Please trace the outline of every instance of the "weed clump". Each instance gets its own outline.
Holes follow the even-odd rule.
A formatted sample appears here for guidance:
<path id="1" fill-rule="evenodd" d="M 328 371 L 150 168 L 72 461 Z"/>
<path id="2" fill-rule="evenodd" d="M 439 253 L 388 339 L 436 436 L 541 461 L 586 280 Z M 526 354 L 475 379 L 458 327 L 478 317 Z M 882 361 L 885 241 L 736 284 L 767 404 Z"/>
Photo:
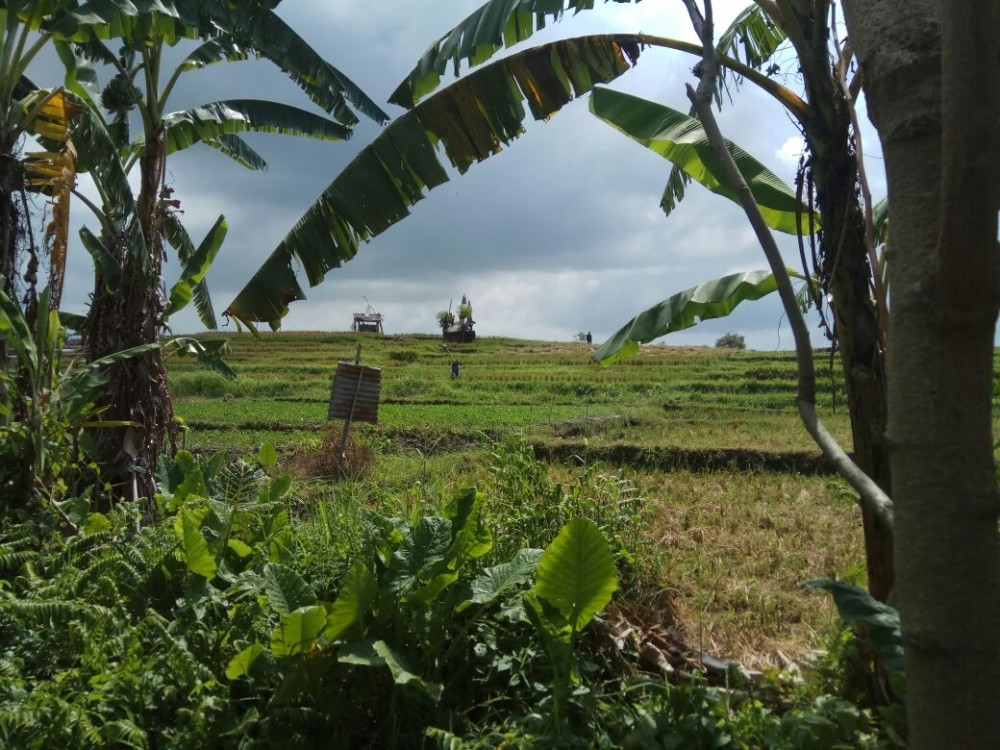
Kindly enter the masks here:
<path id="1" fill-rule="evenodd" d="M 298 455 L 294 462 L 294 472 L 299 478 L 346 479 L 359 479 L 369 474 L 375 461 L 374 453 L 370 445 L 357 439 L 350 434 L 343 450 L 341 450 L 342 434 L 340 425 L 332 422 L 323 428 L 319 445 L 314 451 Z"/>

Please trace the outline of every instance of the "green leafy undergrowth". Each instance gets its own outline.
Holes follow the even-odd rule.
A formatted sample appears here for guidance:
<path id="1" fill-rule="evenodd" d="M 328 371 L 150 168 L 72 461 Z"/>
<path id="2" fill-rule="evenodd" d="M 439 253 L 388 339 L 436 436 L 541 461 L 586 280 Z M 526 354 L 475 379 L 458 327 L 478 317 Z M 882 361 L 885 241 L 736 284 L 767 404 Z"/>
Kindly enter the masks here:
<path id="1" fill-rule="evenodd" d="M 870 715 L 848 703 L 800 697 L 791 711 L 775 712 L 744 687 L 741 694 L 697 684 L 677 686 L 643 677 L 636 654 L 609 656 L 596 628 L 633 550 L 627 526 L 639 519 L 639 501 L 624 484 L 585 471 L 573 486 L 555 487 L 533 469 L 522 447 L 497 446 L 494 482 L 400 517 L 356 488 L 305 497 L 278 469 L 276 453 L 267 445 L 249 460 L 180 453 L 159 472 L 158 521 L 144 525 L 141 506 L 123 504 L 107 515 L 91 513 L 76 536 L 46 535 L 28 523 L 0 529 L 0 746 L 16 748 L 169 748 L 508 747 L 757 747 L 759 738 L 777 738 L 776 747 L 863 747 L 872 733 Z"/>

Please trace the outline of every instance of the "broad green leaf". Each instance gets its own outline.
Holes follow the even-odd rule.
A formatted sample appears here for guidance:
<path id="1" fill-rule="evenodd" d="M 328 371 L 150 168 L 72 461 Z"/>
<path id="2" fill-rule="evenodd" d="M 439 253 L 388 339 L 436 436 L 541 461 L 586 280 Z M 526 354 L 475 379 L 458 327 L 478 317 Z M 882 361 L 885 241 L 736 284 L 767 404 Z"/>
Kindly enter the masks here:
<path id="1" fill-rule="evenodd" d="M 5 278 L 0 274 L 0 335 L 15 351 L 22 365 L 32 372 L 37 373 L 39 362 L 38 350 L 35 344 L 34 338 L 19 304 L 6 295 L 3 290 Z"/>
<path id="2" fill-rule="evenodd" d="M 167 211 L 162 213 L 163 234 L 170 246 L 176 250 L 178 259 L 181 263 L 186 264 L 197 251 L 186 230 L 180 222 L 176 212 Z M 204 279 L 194 286 L 193 291 L 195 306 L 201 321 L 207 328 L 214 330 L 218 328 L 207 284 Z"/>
<path id="3" fill-rule="evenodd" d="M 97 77 L 96 69 L 84 59 L 76 55 L 71 45 L 58 41 L 53 41 L 54 48 L 63 64 L 65 72 L 64 81 L 65 88 L 87 102 L 96 111 L 101 93 Z"/>
<path id="4" fill-rule="evenodd" d="M 272 468 L 277 464 L 278 456 L 273 444 L 266 442 L 261 445 L 257 455 L 257 462 L 266 469 Z"/>
<path id="5" fill-rule="evenodd" d="M 228 679 L 234 680 L 248 673 L 256 659 L 266 650 L 263 644 L 255 642 L 232 658 L 226 667 L 225 674 Z"/>
<path id="6" fill-rule="evenodd" d="M 203 522 L 210 511 L 208 506 L 194 506 L 186 505 L 181 508 L 174 521 L 174 531 L 180 542 L 180 548 L 183 558 L 188 570 L 207 579 L 212 579 L 215 575 L 217 569 L 215 556 L 210 552 L 208 545 L 202 534 Z"/>
<path id="7" fill-rule="evenodd" d="M 207 487 L 201 467 L 198 461 L 189 451 L 181 450 L 175 455 L 175 461 L 185 477 L 174 493 L 177 500 L 183 500 L 189 497 L 208 497 Z"/>
<path id="8" fill-rule="evenodd" d="M 322 632 L 323 637 L 329 641 L 337 640 L 354 626 L 360 624 L 377 596 L 377 581 L 364 563 L 359 560 L 354 563 L 347 573 L 338 598 L 330 605 L 326 629 Z"/>
<path id="9" fill-rule="evenodd" d="M 316 600 L 316 595 L 314 591 L 296 571 L 283 565 L 272 563 L 265 565 L 263 573 L 265 588 L 268 598 L 268 603 L 272 610 L 282 615 L 286 615 L 295 610 L 314 604 Z"/>
<path id="10" fill-rule="evenodd" d="M 79 231 L 79 235 L 84 248 L 89 252 L 100 272 L 106 291 L 110 294 L 114 293 L 120 288 L 121 272 L 121 267 L 101 240 L 94 235 L 87 227 L 82 227 Z"/>
<path id="11" fill-rule="evenodd" d="M 190 337 L 181 336 L 170 340 L 167 344 L 173 352 L 181 356 L 194 355 L 200 364 L 209 368 L 228 379 L 236 379 L 238 374 L 222 359 L 230 353 L 229 341 L 207 339 L 201 340 Z"/>
<path id="12" fill-rule="evenodd" d="M 83 528 L 84 535 L 90 535 L 109 530 L 112 526 L 109 520 L 104 514 L 95 512 L 88 514 L 86 522 Z"/>
<path id="13" fill-rule="evenodd" d="M 420 61 L 391 95 L 388 101 L 409 108 L 437 87 L 447 66 L 450 62 L 457 77 L 462 60 L 471 66 L 482 64 L 502 48 L 512 46 L 529 38 L 537 31 L 545 27 L 547 20 L 559 20 L 567 9 L 576 12 L 594 8 L 594 0 L 492 0 L 485 3 L 432 45 L 422 56 Z"/>
<path id="14" fill-rule="evenodd" d="M 185 111 L 173 112 L 163 117 L 168 154 L 183 150 L 199 142 L 246 132 L 270 133 L 300 136 L 330 141 L 350 139 L 351 131 L 342 124 L 300 108 L 276 102 L 255 100 L 237 99 L 205 103 Z"/>
<path id="15" fill-rule="evenodd" d="M 210 267 L 221 247 L 228 230 L 228 224 L 224 216 L 220 215 L 199 246 L 186 262 L 182 271 L 180 279 L 175 283 L 170 292 L 170 315 L 184 308 L 191 300 L 195 292 L 194 288 L 203 281 Z"/>
<path id="16" fill-rule="evenodd" d="M 292 477 L 288 474 L 282 474 L 275 479 L 268 490 L 268 497 L 271 502 L 275 502 L 286 496 L 292 485 Z"/>
<path id="17" fill-rule="evenodd" d="M 378 667 L 385 666 L 385 659 L 376 652 L 374 646 L 375 640 L 367 638 L 357 638 L 339 647 L 337 651 L 337 660 L 341 663 L 359 666 Z"/>
<path id="18" fill-rule="evenodd" d="M 705 131 L 698 120 L 671 108 L 631 95 L 605 88 L 597 88 L 590 97 L 590 109 L 598 117 L 634 140 L 669 160 L 706 188 L 737 203 L 739 197 L 725 182 L 722 165 L 714 153 Z M 727 147 L 741 173 L 746 180 L 768 226 L 779 231 L 795 234 L 800 226 L 803 232 L 808 232 L 808 208 L 797 199 L 794 189 L 784 183 L 772 172 L 737 145 L 727 140 Z"/>
<path id="19" fill-rule="evenodd" d="M 609 544 L 597 526 L 589 519 L 578 517 L 566 524 L 540 558 L 536 571 L 536 580 L 533 589 L 537 596 L 556 607 L 564 614 L 574 631 L 579 631 L 601 610 L 609 603 L 617 585 L 617 572 Z"/>
<path id="20" fill-rule="evenodd" d="M 575 630 L 561 609 L 538 596 L 537 589 L 533 588 L 522 595 L 525 615 L 535 628 L 557 671 L 565 673 L 573 669 L 573 642 Z"/>
<path id="21" fill-rule="evenodd" d="M 509 562 L 485 569 L 482 574 L 470 583 L 464 600 L 456 607 L 456 611 L 462 611 L 473 604 L 487 604 L 508 592 L 528 582 L 535 570 L 544 550 L 527 548 L 519 550 Z"/>
<path id="22" fill-rule="evenodd" d="M 444 515 L 452 523 L 452 545 L 447 556 L 448 569 L 459 571 L 468 561 L 481 557 L 491 550 L 493 545 L 493 535 L 483 520 L 480 512 L 479 497 L 475 488 L 466 488 L 446 507 Z"/>
<path id="23" fill-rule="evenodd" d="M 280 623 L 272 632 L 270 640 L 271 650 L 275 656 L 292 656 L 303 653 L 308 652 L 312 647 L 326 623 L 326 609 L 321 605 L 314 605 L 300 608 L 282 616 Z"/>
<path id="24" fill-rule="evenodd" d="M 434 567 L 445 560 L 452 541 L 451 524 L 447 519 L 429 516 L 420 520 L 392 555 L 386 575 L 385 586 L 388 593 L 400 595 L 408 593 L 417 588 L 422 578 L 428 575 Z"/>
<path id="25" fill-rule="evenodd" d="M 840 615 L 844 622 L 851 625 L 862 623 L 867 626 L 870 640 L 884 667 L 891 674 L 901 675 L 904 673 L 903 650 L 899 612 L 893 608 L 876 600 L 865 590 L 848 583 L 826 579 L 804 581 L 804 587 L 825 589 L 833 596 Z"/>
<path id="26" fill-rule="evenodd" d="M 257 152 L 243 139 L 235 135 L 224 135 L 216 138 L 207 138 L 202 141 L 205 145 L 215 149 L 247 169 L 260 171 L 267 169 L 267 163 L 261 155 Z"/>
<path id="27" fill-rule="evenodd" d="M 727 316 L 741 301 L 758 299 L 778 289 L 772 273 L 764 269 L 725 276 L 675 294 L 635 317 L 611 336 L 592 356 L 595 361 L 608 365 L 638 353 L 640 343 L 646 343 L 672 332 L 694 326 L 698 321 Z"/>
<path id="28" fill-rule="evenodd" d="M 616 35 L 564 40 L 514 54 L 476 71 L 434 95 L 392 123 L 343 170 L 316 200 L 228 307 L 226 314 L 243 322 L 264 321 L 277 329 L 291 302 L 306 298 L 293 267 L 300 263 L 311 286 L 319 285 L 328 271 L 350 261 L 357 253 L 360 245 L 407 216 L 411 207 L 425 197 L 425 192 L 449 181 L 438 154 L 439 143 L 451 164 L 463 174 L 472 164 L 493 155 L 522 134 L 528 108 L 535 119 L 548 119 L 572 99 L 623 74 L 639 58 L 639 35 Z"/>
<path id="29" fill-rule="evenodd" d="M 435 703 L 439 701 L 444 688 L 438 683 L 427 681 L 411 671 L 402 658 L 396 653 L 383 641 L 374 641 L 373 647 L 375 652 L 382 658 L 389 669 L 396 684 L 404 685 L 408 684 L 418 688 L 423 692 Z"/>
<path id="30" fill-rule="evenodd" d="M 253 549 L 246 543 L 236 538 L 230 538 L 227 543 L 228 547 L 233 550 L 236 555 L 241 558 L 245 558 L 249 556 L 253 553 Z"/>

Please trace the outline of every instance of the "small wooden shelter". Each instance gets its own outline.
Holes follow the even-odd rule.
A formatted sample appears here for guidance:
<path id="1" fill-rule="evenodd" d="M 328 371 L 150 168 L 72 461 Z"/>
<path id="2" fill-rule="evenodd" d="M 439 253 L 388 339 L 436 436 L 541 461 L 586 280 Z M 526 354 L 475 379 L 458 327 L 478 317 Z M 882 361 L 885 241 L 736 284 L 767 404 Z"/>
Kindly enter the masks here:
<path id="1" fill-rule="evenodd" d="M 353 313 L 352 331 L 361 332 L 376 333 L 383 334 L 383 325 L 384 316 L 375 310 L 366 298 L 366 308 L 365 312 L 357 312 Z"/>

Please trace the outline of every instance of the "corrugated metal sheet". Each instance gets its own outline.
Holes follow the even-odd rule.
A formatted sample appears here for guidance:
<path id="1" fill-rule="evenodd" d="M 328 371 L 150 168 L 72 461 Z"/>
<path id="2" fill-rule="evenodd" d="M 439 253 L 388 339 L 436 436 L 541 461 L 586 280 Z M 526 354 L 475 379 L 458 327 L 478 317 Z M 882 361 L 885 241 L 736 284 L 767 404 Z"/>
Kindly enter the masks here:
<path id="1" fill-rule="evenodd" d="M 381 368 L 359 365 L 349 362 L 339 361 L 331 390 L 331 395 L 327 419 L 349 419 L 355 422 L 377 423 L 380 392 Z"/>

